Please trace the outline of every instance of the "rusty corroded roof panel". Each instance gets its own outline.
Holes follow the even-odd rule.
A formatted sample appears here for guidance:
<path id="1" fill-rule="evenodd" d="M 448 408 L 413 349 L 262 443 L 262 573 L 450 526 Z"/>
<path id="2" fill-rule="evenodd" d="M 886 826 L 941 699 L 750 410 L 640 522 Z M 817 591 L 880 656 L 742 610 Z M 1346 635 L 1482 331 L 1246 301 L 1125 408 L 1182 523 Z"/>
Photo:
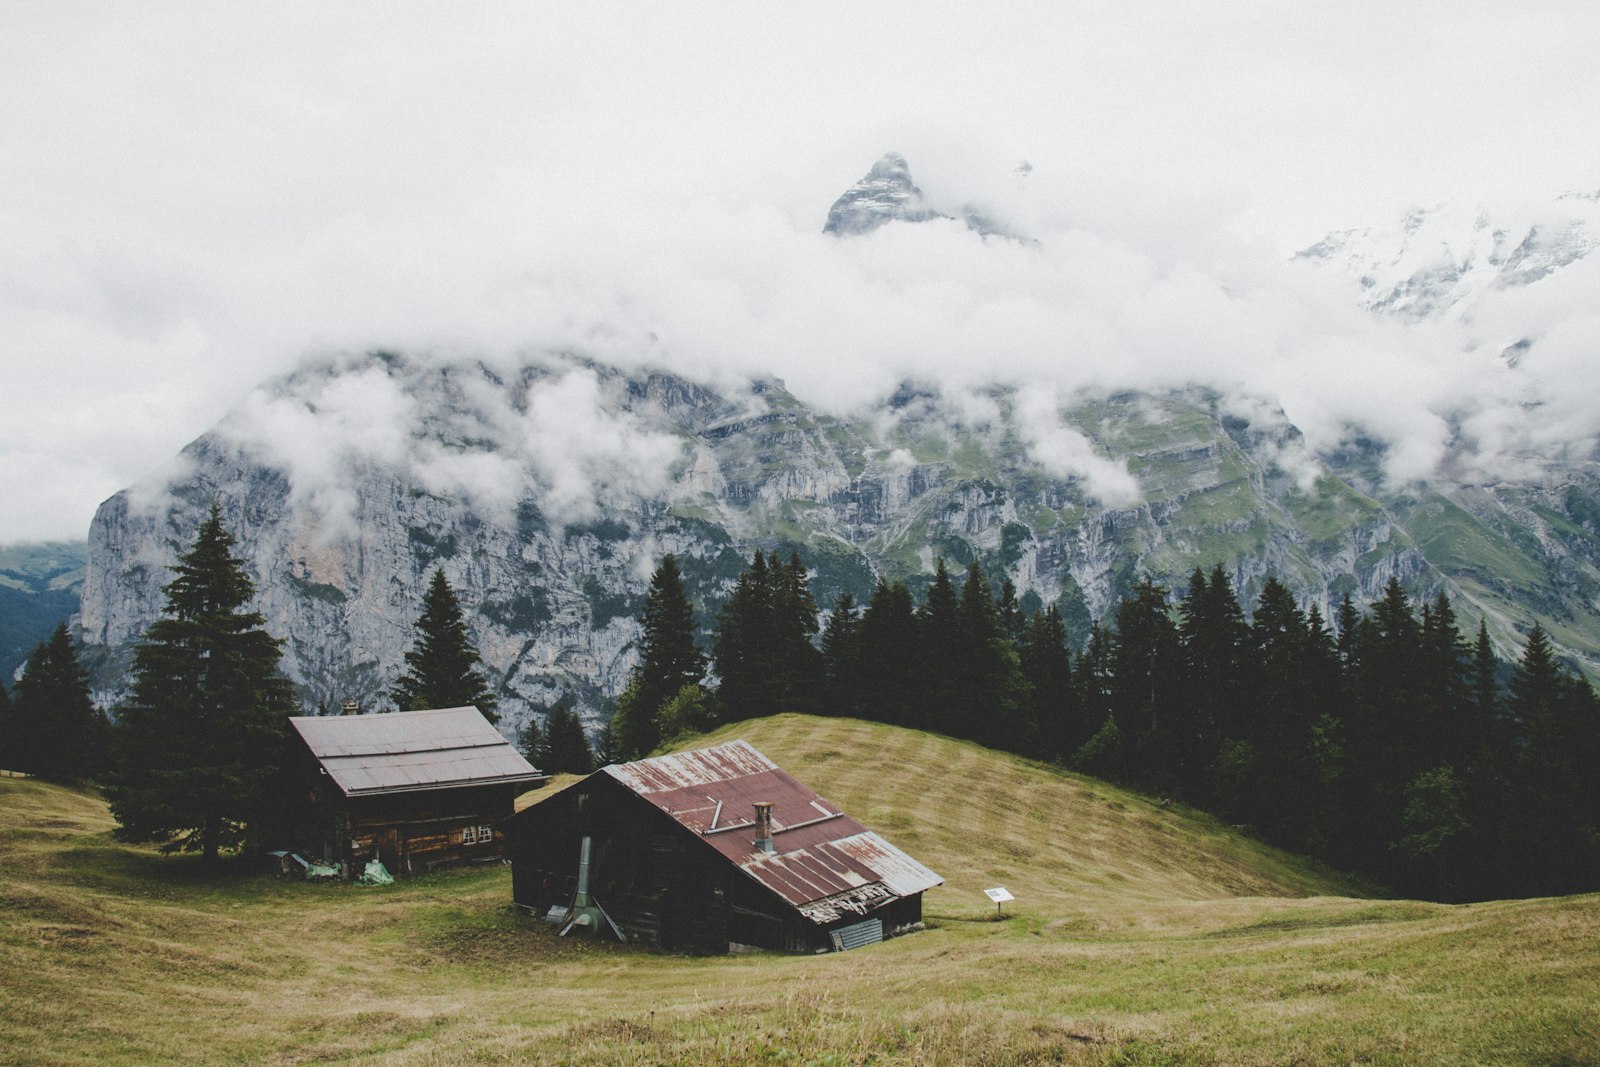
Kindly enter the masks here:
<path id="1" fill-rule="evenodd" d="M 608 767 L 603 770 L 678 822 L 813 921 L 823 923 L 941 884 L 943 880 L 775 765 L 745 741 L 735 741 L 723 745 Z M 773 853 L 755 848 L 754 804 L 772 804 Z"/>
<path id="2" fill-rule="evenodd" d="M 368 715 L 290 718 L 290 724 L 345 795 L 363 795 L 462 786 L 533 781 L 542 777 L 498 732 L 475 707 L 468 707 Z"/>

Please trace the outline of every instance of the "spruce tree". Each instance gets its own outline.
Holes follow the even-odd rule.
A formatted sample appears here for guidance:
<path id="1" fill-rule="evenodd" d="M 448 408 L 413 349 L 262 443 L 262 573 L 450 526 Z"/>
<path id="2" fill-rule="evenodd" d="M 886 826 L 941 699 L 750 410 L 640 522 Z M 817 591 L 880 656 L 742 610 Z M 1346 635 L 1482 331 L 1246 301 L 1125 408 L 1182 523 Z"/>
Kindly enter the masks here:
<path id="1" fill-rule="evenodd" d="M 212 862 L 223 848 L 242 844 L 267 813 L 270 788 L 277 774 L 288 716 L 294 712 L 293 689 L 278 672 L 279 642 L 263 629 L 264 617 L 246 609 L 254 587 L 231 551 L 236 540 L 225 529 L 215 505 L 197 532 L 193 547 L 179 557 L 161 618 L 150 626 L 135 653 L 131 696 L 117 719 L 114 766 L 106 789 L 122 840 L 160 842 L 163 851 L 198 850 Z"/>
<path id="2" fill-rule="evenodd" d="M 14 740 L 16 732 L 13 704 L 4 684 L 0 682 L 0 770 L 19 770 L 15 757 L 17 750 Z"/>
<path id="3" fill-rule="evenodd" d="M 1033 720 L 1037 728 L 1041 756 L 1063 763 L 1088 737 L 1074 698 L 1071 656 L 1066 647 L 1065 627 L 1058 609 L 1052 604 L 1028 618 L 1018 650 L 1021 668 L 1031 688 Z"/>
<path id="4" fill-rule="evenodd" d="M 536 765 L 548 773 L 589 774 L 594 768 L 594 757 L 580 720 L 569 698 L 562 698 L 550 710 L 543 729 L 542 761 Z"/>
<path id="5" fill-rule="evenodd" d="M 686 685 L 698 685 L 704 677 L 708 660 L 695 641 L 696 626 L 694 610 L 684 589 L 681 573 L 674 555 L 667 553 L 652 576 L 641 614 L 640 662 L 634 674 L 643 708 L 651 716 Z"/>
<path id="6" fill-rule="evenodd" d="M 880 577 L 863 615 L 860 628 L 861 657 L 864 665 L 862 681 L 862 713 L 866 718 L 898 725 L 928 726 L 922 694 L 925 690 L 919 639 L 920 635 L 912 595 L 904 582 L 890 583 Z"/>
<path id="7" fill-rule="evenodd" d="M 863 681 L 862 676 L 861 615 L 855 604 L 852 594 L 846 591 L 837 598 L 821 637 L 825 698 L 822 710 L 828 714 L 856 716 L 862 714 Z"/>
<path id="8" fill-rule="evenodd" d="M 412 651 L 405 653 L 407 669 L 390 691 L 390 698 L 400 711 L 475 706 L 492 723 L 498 722 L 497 701 L 480 670 L 481 660 L 467 632 L 459 600 L 441 569 L 436 569 L 424 599 L 424 609 L 416 623 L 417 637 Z"/>
<path id="9" fill-rule="evenodd" d="M 16 685 L 14 716 L 15 768 L 52 781 L 72 781 L 97 772 L 104 747 L 105 720 L 91 702 L 87 674 L 81 667 L 65 624 L 60 624 L 48 640 L 39 644 L 27 661 L 23 676 Z"/>

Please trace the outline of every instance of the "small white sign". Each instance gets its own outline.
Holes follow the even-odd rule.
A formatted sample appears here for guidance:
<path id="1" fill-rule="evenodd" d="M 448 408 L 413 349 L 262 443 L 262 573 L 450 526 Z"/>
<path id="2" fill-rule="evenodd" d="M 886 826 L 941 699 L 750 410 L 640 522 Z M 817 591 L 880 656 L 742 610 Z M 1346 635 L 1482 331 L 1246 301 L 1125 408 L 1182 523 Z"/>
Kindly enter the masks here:
<path id="1" fill-rule="evenodd" d="M 1013 895 L 1004 887 L 985 888 L 984 892 L 992 901 L 998 904 L 1011 901 L 1015 899 Z"/>

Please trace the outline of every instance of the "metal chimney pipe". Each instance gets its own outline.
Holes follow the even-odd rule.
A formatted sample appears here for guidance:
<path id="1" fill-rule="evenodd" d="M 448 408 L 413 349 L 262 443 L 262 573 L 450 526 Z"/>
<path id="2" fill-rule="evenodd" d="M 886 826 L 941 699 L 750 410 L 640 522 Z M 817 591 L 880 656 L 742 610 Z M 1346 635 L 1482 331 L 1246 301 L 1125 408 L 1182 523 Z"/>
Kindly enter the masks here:
<path id="1" fill-rule="evenodd" d="M 772 835 L 771 802 L 754 802 L 756 836 L 753 843 L 756 849 L 760 851 L 770 853 L 775 851 Z"/>
<path id="2" fill-rule="evenodd" d="M 357 700 L 350 698 L 342 702 L 342 715 L 356 715 L 360 714 L 360 706 Z"/>

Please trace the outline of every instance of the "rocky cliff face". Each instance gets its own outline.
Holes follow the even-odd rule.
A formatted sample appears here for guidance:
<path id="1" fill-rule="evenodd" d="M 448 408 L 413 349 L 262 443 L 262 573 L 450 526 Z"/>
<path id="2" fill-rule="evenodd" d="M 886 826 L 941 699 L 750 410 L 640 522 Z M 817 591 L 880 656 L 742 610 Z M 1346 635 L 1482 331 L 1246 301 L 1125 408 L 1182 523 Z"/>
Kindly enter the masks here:
<path id="1" fill-rule="evenodd" d="M 259 389 L 220 425 L 184 450 L 181 473 L 108 499 L 93 521 L 79 622 L 102 701 L 115 700 L 135 642 L 160 609 L 169 568 L 215 500 L 239 542 L 271 631 L 286 640 L 285 667 L 308 703 L 377 705 L 402 667 L 429 574 L 441 567 L 459 593 L 512 731 L 530 710 L 571 692 L 591 719 L 603 716 L 635 664 L 641 596 L 662 553 L 676 553 L 706 628 L 753 549 L 799 553 L 812 569 L 819 604 L 847 591 L 865 600 L 879 575 L 924 585 L 941 557 L 954 569 L 979 559 L 993 578 L 1010 577 L 1025 608 L 1058 603 L 1077 641 L 1143 576 L 1180 590 L 1192 568 L 1222 565 L 1247 601 L 1275 574 L 1329 618 L 1345 593 L 1365 605 L 1396 575 L 1417 597 L 1447 590 L 1466 619 L 1485 618 L 1503 656 L 1515 656 L 1525 624 L 1537 617 L 1568 656 L 1600 674 L 1600 468 L 1572 455 L 1514 483 L 1478 477 L 1449 488 L 1385 488 L 1383 446 L 1359 440 L 1318 456 L 1280 410 L 1203 389 L 1080 395 L 1062 405 L 1053 389 L 993 385 L 956 396 L 910 383 L 849 418 L 813 410 L 771 379 L 718 388 L 665 372 L 627 371 L 574 357 L 542 356 L 507 362 L 378 353 L 317 363 Z M 1595 197 L 1575 197 L 1516 224 L 1422 212 L 1392 231 L 1336 233 L 1303 256 L 1358 272 L 1371 308 L 1405 317 L 1466 316 L 1484 296 L 1558 276 L 1596 247 Z M 891 223 L 958 218 L 926 203 L 903 158 L 890 153 L 832 206 L 825 231 L 846 239 Z M 1531 335 L 1507 349 L 1509 360 L 1536 343 Z M 980 234 L 1001 232 L 963 210 Z"/>
<path id="2" fill-rule="evenodd" d="M 1139 496 L 1107 505 L 1072 474 L 1053 473 L 1029 442 L 1022 392 L 993 389 L 984 421 L 935 392 L 904 390 L 854 420 L 816 413 L 770 380 L 731 396 L 671 374 L 632 374 L 582 361 L 553 360 L 510 369 L 377 355 L 306 370 L 262 390 L 220 427 L 188 447 L 183 477 L 109 499 L 94 520 L 80 623 L 105 698 L 119 686 L 131 644 L 156 615 L 167 570 L 213 500 L 222 502 L 272 632 L 286 639 L 286 668 L 310 706 L 353 698 L 374 707 L 401 668 L 428 575 L 441 566 L 459 592 L 514 729 L 529 709 L 572 691 L 592 717 L 601 715 L 635 663 L 636 611 L 660 553 L 675 552 L 707 624 L 753 548 L 799 553 L 814 570 L 819 603 L 847 590 L 864 599 L 879 574 L 923 584 L 940 556 L 954 568 L 974 559 L 1014 581 L 1025 604 L 1060 603 L 1078 639 L 1143 574 L 1180 589 L 1190 568 L 1221 563 L 1248 597 L 1273 573 L 1328 614 L 1344 591 L 1370 601 L 1393 574 L 1418 593 L 1447 588 L 1468 614 L 1486 614 L 1509 650 L 1515 625 L 1536 607 L 1575 654 L 1592 655 L 1600 559 L 1594 534 L 1600 499 L 1593 477 L 1540 488 L 1385 500 L 1324 464 L 1308 474 L 1291 426 L 1245 422 L 1208 391 L 1100 396 L 1059 412 L 1062 423 L 1126 464 Z M 307 422 L 336 419 L 353 381 L 363 385 L 363 409 L 412 416 L 392 439 L 305 439 Z M 567 423 L 607 437 L 577 442 L 552 465 L 533 420 L 552 418 L 552 397 Z"/>

